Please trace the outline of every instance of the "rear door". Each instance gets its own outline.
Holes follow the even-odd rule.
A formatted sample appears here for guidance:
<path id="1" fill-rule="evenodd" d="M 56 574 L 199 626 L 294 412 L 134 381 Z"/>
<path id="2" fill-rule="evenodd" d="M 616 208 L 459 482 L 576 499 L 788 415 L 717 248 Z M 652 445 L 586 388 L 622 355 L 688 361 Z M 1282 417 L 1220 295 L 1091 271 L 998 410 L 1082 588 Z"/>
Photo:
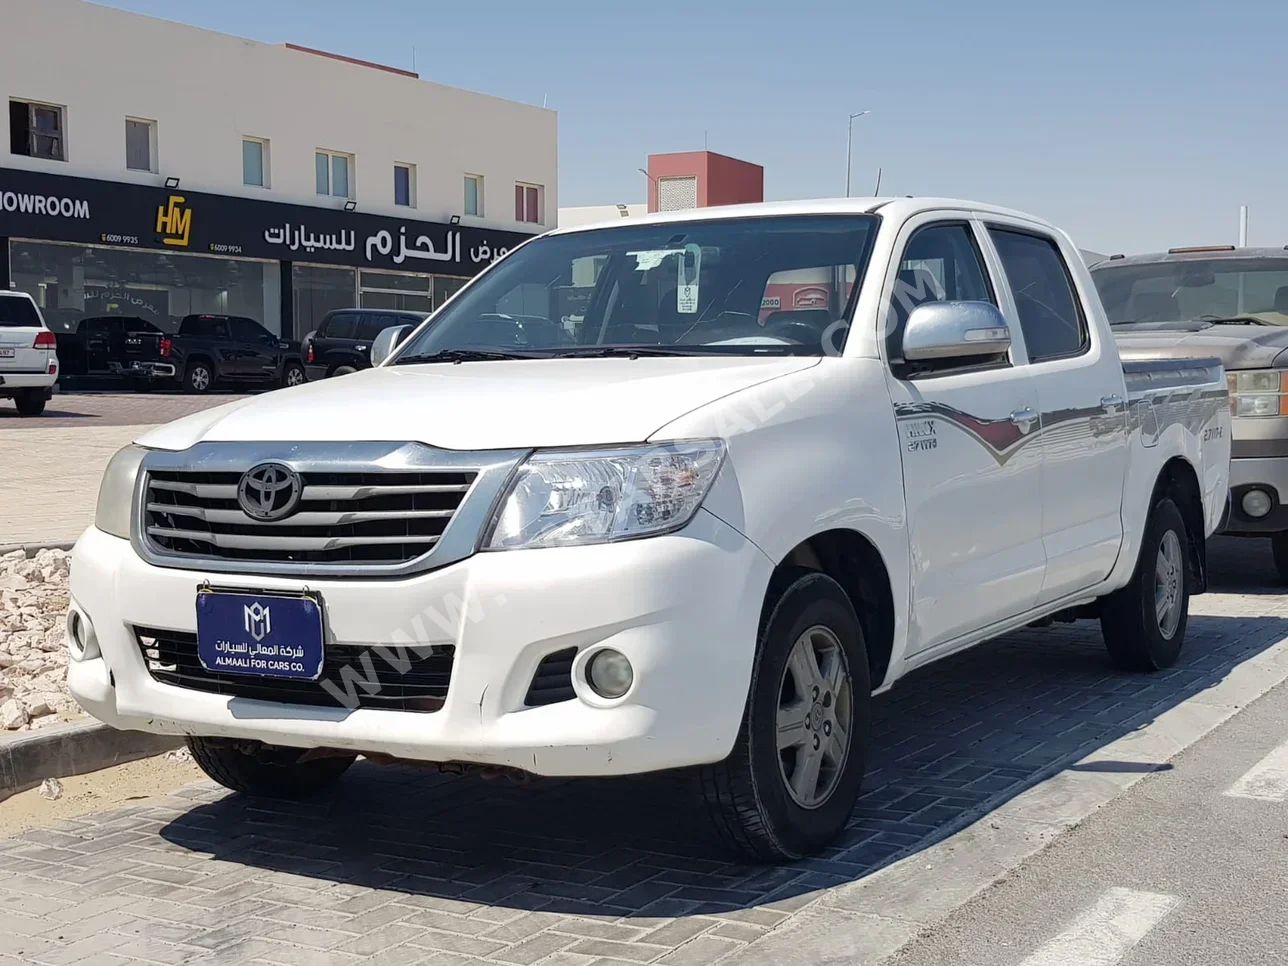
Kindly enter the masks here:
<path id="1" fill-rule="evenodd" d="M 38 334 L 46 330 L 42 319 L 34 302 L 27 295 L 0 295 L 0 377 L 7 375 L 46 373 L 55 353 L 49 348 L 35 348 L 35 342 Z"/>
<path id="2" fill-rule="evenodd" d="M 888 311 L 886 350 L 902 458 L 912 565 L 909 653 L 927 656 L 989 626 L 1026 612 L 1035 605 L 1046 565 L 1042 543 L 1040 488 L 1042 457 L 1036 438 L 1038 401 L 1019 333 L 1015 331 L 1009 357 L 988 367 L 975 360 L 947 360 L 914 368 L 901 358 L 903 328 L 913 308 L 930 301 L 983 301 L 998 305 L 997 285 L 986 264 L 976 224 L 966 213 L 933 213 L 912 218 L 901 232 L 898 261 L 886 283 Z"/>
<path id="3" fill-rule="evenodd" d="M 240 359 L 240 367 L 244 375 L 239 377 L 259 381 L 274 379 L 279 373 L 281 351 L 278 347 L 278 341 L 274 336 L 252 319 L 245 317 L 231 317 L 228 321 Z"/>
<path id="4" fill-rule="evenodd" d="M 1127 459 L 1125 380 L 1117 350 L 1087 316 L 1088 297 L 1095 294 L 1077 251 L 1061 235 L 1020 220 L 987 215 L 987 236 L 1008 282 L 1010 298 L 1005 310 L 1012 328 L 1022 330 L 1041 410 L 1043 539 L 1047 563 L 1039 604 L 1055 601 L 1106 580 L 1118 556 L 1123 536 L 1121 506 Z"/>

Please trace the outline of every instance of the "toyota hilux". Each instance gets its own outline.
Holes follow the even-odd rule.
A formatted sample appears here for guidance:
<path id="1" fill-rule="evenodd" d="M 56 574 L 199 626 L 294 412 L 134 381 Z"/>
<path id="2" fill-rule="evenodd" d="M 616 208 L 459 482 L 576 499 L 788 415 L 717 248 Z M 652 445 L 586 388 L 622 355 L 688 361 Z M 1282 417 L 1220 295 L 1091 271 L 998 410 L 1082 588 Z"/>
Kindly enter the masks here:
<path id="1" fill-rule="evenodd" d="M 67 629 L 70 688 L 85 710 L 116 727 L 186 736 L 196 761 L 214 780 L 243 793 L 289 796 L 319 792 L 359 757 L 548 776 L 619 776 L 673 769 L 687 775 L 722 839 L 748 856 L 774 860 L 815 852 L 845 827 L 863 782 L 871 699 L 917 668 L 1031 623 L 1098 619 L 1110 659 L 1120 668 L 1147 672 L 1175 664 L 1185 640 L 1189 597 L 1206 589 L 1205 541 L 1227 508 L 1230 415 L 1225 375 L 1215 359 L 1122 364 L 1090 276 L 1067 235 L 1038 217 L 970 202 L 907 198 L 801 202 L 652 215 L 623 224 L 553 231 L 515 248 L 415 329 L 381 332 L 370 370 L 223 405 L 146 432 L 109 462 L 93 522 L 74 548 Z"/>

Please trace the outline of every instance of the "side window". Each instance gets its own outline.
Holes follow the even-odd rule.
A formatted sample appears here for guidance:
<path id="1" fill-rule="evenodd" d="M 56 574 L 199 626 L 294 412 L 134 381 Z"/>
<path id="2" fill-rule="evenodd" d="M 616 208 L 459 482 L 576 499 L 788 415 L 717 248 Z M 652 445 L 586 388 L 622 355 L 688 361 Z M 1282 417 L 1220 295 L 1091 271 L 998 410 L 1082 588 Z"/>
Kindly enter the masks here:
<path id="1" fill-rule="evenodd" d="M 344 313 L 336 313 L 331 316 L 326 329 L 326 337 L 332 339 L 352 339 L 357 338 L 356 332 L 358 320 L 356 313 L 346 312 Z"/>
<path id="2" fill-rule="evenodd" d="M 202 334 L 220 341 L 232 341 L 232 337 L 230 333 L 230 327 L 227 320 L 214 319 L 208 321 L 206 330 Z"/>
<path id="3" fill-rule="evenodd" d="M 898 271 L 891 294 L 887 323 L 889 328 L 888 355 L 891 360 L 902 359 L 902 334 L 909 315 L 919 305 L 934 301 L 982 301 L 997 305 L 984 265 L 969 225 L 965 223 L 945 223 L 926 226 L 916 231 L 909 241 L 900 260 Z"/>
<path id="4" fill-rule="evenodd" d="M 262 343 L 268 333 L 250 318 L 234 317 L 229 320 L 234 338 L 240 342 L 253 343 Z"/>
<path id="5" fill-rule="evenodd" d="M 1081 305 L 1075 293 L 1069 270 L 1057 246 L 1051 239 L 1029 233 L 990 227 L 989 233 L 997 250 L 1011 288 L 1030 361 L 1037 362 L 1077 354 L 1089 346 L 1088 326 Z"/>

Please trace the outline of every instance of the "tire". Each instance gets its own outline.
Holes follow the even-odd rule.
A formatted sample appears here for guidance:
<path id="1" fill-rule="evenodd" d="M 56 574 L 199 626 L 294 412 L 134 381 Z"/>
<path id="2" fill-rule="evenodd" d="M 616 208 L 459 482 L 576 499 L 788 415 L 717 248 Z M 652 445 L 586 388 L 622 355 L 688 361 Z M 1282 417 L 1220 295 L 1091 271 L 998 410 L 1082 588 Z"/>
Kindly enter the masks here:
<path id="1" fill-rule="evenodd" d="M 42 390 L 22 390 L 16 392 L 14 398 L 15 405 L 20 416 L 27 417 L 33 417 L 41 415 L 45 409 L 47 401 L 47 395 Z"/>
<path id="2" fill-rule="evenodd" d="M 1186 632 L 1191 581 L 1189 540 L 1181 513 L 1171 498 L 1162 498 L 1155 504 L 1148 521 L 1137 565 L 1130 582 L 1107 598 L 1101 616 L 1101 627 L 1107 650 L 1113 663 L 1122 670 L 1149 672 L 1172 667 L 1180 655 Z"/>
<path id="3" fill-rule="evenodd" d="M 760 861 L 792 860 L 818 851 L 845 828 L 857 800 L 864 772 L 871 699 L 869 671 L 863 631 L 850 599 L 838 583 L 824 574 L 795 568 L 780 572 L 769 589 L 776 598 L 763 616 L 743 719 L 732 753 L 725 761 L 698 769 L 701 794 L 716 831 L 725 844 L 748 859 Z M 805 758 L 814 742 L 825 743 L 841 733 L 848 717 L 848 738 L 840 755 Z M 823 690 L 816 700 L 811 685 L 802 690 L 797 648 L 809 648 L 813 664 L 802 667 Z M 779 732 L 780 712 L 792 720 L 792 729 Z M 811 759 L 820 762 L 816 770 L 810 769 Z"/>
<path id="4" fill-rule="evenodd" d="M 340 376 L 350 374 L 357 371 L 355 367 L 348 365 L 341 365 L 334 368 L 327 376 L 330 377 Z"/>
<path id="5" fill-rule="evenodd" d="M 318 758 L 303 762 L 299 761 L 305 750 L 261 744 L 252 751 L 242 750 L 245 743 L 216 738 L 188 737 L 187 743 L 195 762 L 208 777 L 233 791 L 255 796 L 288 799 L 305 798 L 336 783 L 354 761 L 356 756 Z"/>
<path id="6" fill-rule="evenodd" d="M 183 387 L 185 392 L 197 394 L 208 392 L 214 385 L 214 374 L 210 366 L 202 360 L 189 364 L 186 370 L 183 381 Z"/>
<path id="7" fill-rule="evenodd" d="M 308 380 L 303 367 L 296 363 L 288 363 L 284 369 L 281 386 L 285 388 L 292 387 L 304 384 Z"/>
<path id="8" fill-rule="evenodd" d="M 1288 532 L 1273 533 L 1270 538 L 1274 563 L 1281 582 L 1288 583 Z"/>

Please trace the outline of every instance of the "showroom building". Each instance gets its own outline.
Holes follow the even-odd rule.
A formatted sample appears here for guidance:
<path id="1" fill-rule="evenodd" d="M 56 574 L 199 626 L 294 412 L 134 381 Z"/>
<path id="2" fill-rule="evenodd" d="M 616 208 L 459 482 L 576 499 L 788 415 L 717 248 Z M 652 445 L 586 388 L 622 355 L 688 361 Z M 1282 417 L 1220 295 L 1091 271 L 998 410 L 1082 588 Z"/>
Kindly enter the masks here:
<path id="1" fill-rule="evenodd" d="M 187 313 L 249 315 L 276 333 L 300 339 L 332 308 L 359 306 L 430 311 L 505 251 L 555 222 L 557 149 L 555 112 L 422 81 L 414 73 L 286 44 L 265 44 L 74 0 L 44 0 L 9 11 L 0 41 L 0 85 L 9 109 L 9 137 L 0 147 L 0 284 L 35 296 L 51 325 L 112 313 L 140 317 L 170 332 Z M 59 57 L 29 38 L 58 36 Z"/>

